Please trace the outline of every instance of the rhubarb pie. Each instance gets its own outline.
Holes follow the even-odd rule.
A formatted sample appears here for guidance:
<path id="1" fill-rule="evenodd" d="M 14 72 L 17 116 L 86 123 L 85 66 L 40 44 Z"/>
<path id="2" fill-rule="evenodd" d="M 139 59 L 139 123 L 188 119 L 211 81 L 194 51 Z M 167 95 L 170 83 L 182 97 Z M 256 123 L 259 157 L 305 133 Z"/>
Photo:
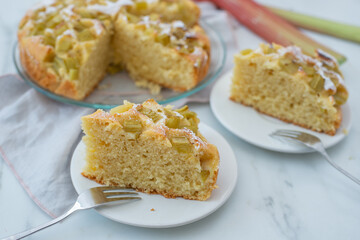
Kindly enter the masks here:
<path id="1" fill-rule="evenodd" d="M 86 177 L 102 184 L 130 187 L 142 192 L 160 194 L 168 198 L 182 197 L 186 199 L 205 200 L 209 198 L 213 189 L 216 188 L 219 160 L 218 148 L 208 142 L 201 134 L 198 129 L 199 120 L 194 112 L 190 111 L 187 106 L 175 110 L 171 106 L 163 107 L 151 99 L 141 104 L 135 104 L 125 101 L 123 105 L 113 108 L 109 113 L 99 110 L 92 114 L 82 118 L 82 127 L 86 135 L 83 139 L 86 146 L 86 165 L 81 174 Z"/>
<path id="2" fill-rule="evenodd" d="M 315 131 L 326 133 L 330 135 L 334 135 L 339 127 L 342 119 L 341 107 L 347 100 L 348 96 L 348 92 L 344 84 L 343 77 L 336 61 L 333 57 L 319 50 L 317 52 L 315 58 L 302 53 L 301 49 L 295 46 L 284 47 L 274 44 L 270 45 L 262 44 L 259 49 L 255 50 L 245 49 L 235 56 L 235 65 L 231 87 L 230 99 L 232 100 L 254 108 L 260 112 L 277 118 L 286 122 L 292 123 Z"/>

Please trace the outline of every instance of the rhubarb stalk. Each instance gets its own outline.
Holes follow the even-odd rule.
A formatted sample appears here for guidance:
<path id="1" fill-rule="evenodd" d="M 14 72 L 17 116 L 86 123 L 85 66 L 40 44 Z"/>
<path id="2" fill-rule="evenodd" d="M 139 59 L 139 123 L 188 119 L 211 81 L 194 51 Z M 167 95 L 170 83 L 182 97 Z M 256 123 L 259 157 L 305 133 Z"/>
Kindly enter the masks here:
<path id="1" fill-rule="evenodd" d="M 296 45 L 302 49 L 307 55 L 314 55 L 317 49 L 320 49 L 334 56 L 340 64 L 346 61 L 346 57 L 339 53 L 313 40 L 305 35 L 292 25 L 266 8 L 250 0 L 209 0 L 232 14 L 239 21 L 265 40 L 271 43 L 273 42 L 285 46 Z"/>
<path id="2" fill-rule="evenodd" d="M 272 7 L 266 7 L 276 14 L 290 22 L 296 26 L 307 29 L 341 38 L 352 41 L 360 43 L 360 27 L 355 26 L 336 22 L 306 15 L 294 12 Z"/>

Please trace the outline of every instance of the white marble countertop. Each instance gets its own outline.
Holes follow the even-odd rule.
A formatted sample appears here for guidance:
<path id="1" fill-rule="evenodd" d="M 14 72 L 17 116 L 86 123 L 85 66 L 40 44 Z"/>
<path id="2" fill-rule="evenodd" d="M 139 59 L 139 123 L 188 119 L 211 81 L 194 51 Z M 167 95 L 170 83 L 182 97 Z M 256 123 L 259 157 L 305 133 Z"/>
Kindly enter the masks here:
<path id="1" fill-rule="evenodd" d="M 76 213 L 61 223 L 38 233 L 27 239 L 178 239 L 328 239 L 360 239 L 360 188 L 334 169 L 317 153 L 295 155 L 277 153 L 261 149 L 244 142 L 228 131 L 216 120 L 207 104 L 190 104 L 191 108 L 199 114 L 201 120 L 221 133 L 230 143 L 236 155 L 238 163 L 238 182 L 234 192 L 228 202 L 217 211 L 204 219 L 186 226 L 167 229 L 151 229 L 128 226 L 106 219 L 92 210 Z M 360 45 L 315 33 L 307 32 L 312 37 L 345 54 L 349 59 L 341 68 L 345 76 L 350 93 L 349 101 L 353 115 L 353 126 L 347 138 L 342 142 L 329 150 L 330 156 L 340 165 L 360 178 L 360 115 L 359 111 L 360 93 L 359 69 L 360 55 Z M 50 220 L 27 195 L 4 162 L 0 160 L 0 236 L 4 236 L 24 230 Z M 356 0 L 328 1 L 310 0 L 297 1 L 276 0 L 261 0 L 260 2 L 317 16 L 347 23 L 360 25 L 360 2 Z M 12 60 L 12 47 L 16 37 L 16 27 L 22 15 L 37 0 L 15 0 L 3 2 L 0 11 L 0 75 L 16 72 Z M 255 47 L 260 40 L 243 27 L 238 32 L 240 48 Z M 254 38 L 254 46 L 245 46 L 241 38 Z"/>

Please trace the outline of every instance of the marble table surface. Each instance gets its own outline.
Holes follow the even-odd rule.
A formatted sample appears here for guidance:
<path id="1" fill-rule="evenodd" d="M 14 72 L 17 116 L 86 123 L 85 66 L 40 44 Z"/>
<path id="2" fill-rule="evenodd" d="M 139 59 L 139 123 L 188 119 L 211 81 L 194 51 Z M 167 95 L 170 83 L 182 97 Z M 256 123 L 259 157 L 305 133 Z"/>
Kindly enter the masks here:
<path id="1" fill-rule="evenodd" d="M 353 183 L 330 166 L 320 155 L 315 153 L 303 154 L 283 154 L 260 149 L 241 140 L 221 126 L 212 113 L 208 104 L 190 104 L 190 107 L 198 113 L 202 121 L 220 132 L 230 143 L 236 155 L 238 164 L 238 180 L 235 190 L 227 203 L 214 213 L 204 219 L 186 226 L 167 229 L 152 229 L 135 227 L 121 224 L 105 218 L 91 210 L 76 213 L 65 221 L 28 238 L 29 239 L 201 239 L 325 239 L 360 239 L 360 187 Z M 360 178 L 360 114 L 359 110 L 360 96 L 359 66 L 360 58 L 360 45 L 315 33 L 307 32 L 312 37 L 345 54 L 349 59 L 342 67 L 351 96 L 349 100 L 353 115 L 353 126 L 346 139 L 328 151 L 330 156 L 340 165 Z M 27 195 L 4 162 L 0 159 L 0 236 L 5 236 L 40 224 L 50 220 Z M 259 0 L 263 3 L 342 22 L 360 25 L 360 2 L 356 0 L 328 1 L 310 0 L 297 1 L 277 0 Z M 3 1 L 0 10 L 0 75 L 14 73 L 11 48 L 16 38 L 16 27 L 21 17 L 29 7 L 34 4 L 34 0 Z M 248 38 L 260 40 L 244 27 L 240 27 L 237 32 L 240 48 L 248 48 L 241 39 Z"/>

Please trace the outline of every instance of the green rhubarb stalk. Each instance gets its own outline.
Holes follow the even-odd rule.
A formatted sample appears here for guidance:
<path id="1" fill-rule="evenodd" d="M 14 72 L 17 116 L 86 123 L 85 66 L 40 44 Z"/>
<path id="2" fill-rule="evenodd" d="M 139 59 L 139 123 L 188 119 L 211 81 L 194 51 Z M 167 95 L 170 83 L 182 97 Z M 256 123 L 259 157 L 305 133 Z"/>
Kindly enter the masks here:
<path id="1" fill-rule="evenodd" d="M 360 43 L 360 27 L 323 19 L 307 15 L 294 12 L 272 7 L 266 7 L 270 10 L 279 16 L 285 19 L 290 22 L 296 26 L 307 29 L 341 38 L 352 41 Z"/>
<path id="2" fill-rule="evenodd" d="M 253 1 L 249 0 L 208 0 L 229 12 L 237 19 L 255 33 L 270 43 L 276 43 L 285 46 L 296 45 L 302 49 L 307 55 L 314 55 L 317 49 L 320 49 L 335 57 L 340 64 L 346 61 L 346 57 L 339 53 L 311 39 L 285 20 L 273 13 L 269 10 Z"/>

